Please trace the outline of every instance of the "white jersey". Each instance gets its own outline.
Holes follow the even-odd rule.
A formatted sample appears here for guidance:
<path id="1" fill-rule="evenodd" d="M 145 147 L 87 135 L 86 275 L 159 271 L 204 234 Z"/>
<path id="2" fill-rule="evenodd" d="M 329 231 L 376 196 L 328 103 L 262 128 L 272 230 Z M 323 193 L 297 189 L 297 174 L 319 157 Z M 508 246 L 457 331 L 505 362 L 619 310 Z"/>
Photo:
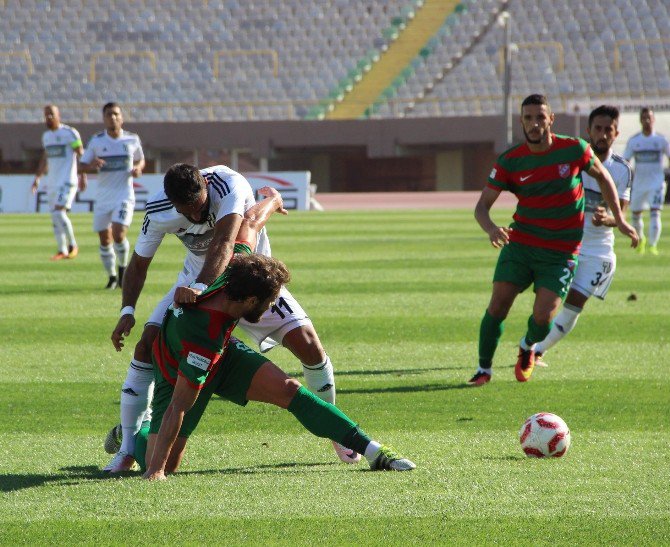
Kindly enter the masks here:
<path id="1" fill-rule="evenodd" d="M 57 129 L 45 131 L 42 136 L 42 144 L 46 153 L 48 170 L 47 175 L 47 183 L 50 191 L 54 191 L 64 185 L 71 186 L 77 186 L 77 171 L 76 150 L 83 146 L 79 133 L 73 128 L 62 123 Z"/>
<path id="2" fill-rule="evenodd" d="M 634 157 L 635 163 L 635 169 L 634 184 L 637 186 L 642 186 L 646 188 L 659 186 L 664 183 L 664 173 L 663 169 L 664 159 L 664 155 L 670 157 L 670 144 L 666 138 L 662 135 L 654 132 L 649 135 L 639 132 L 629 139 L 623 155 L 625 159 L 630 160 Z"/>
<path id="3" fill-rule="evenodd" d="M 144 158 L 140 140 L 136 134 L 122 130 L 118 139 L 113 138 L 105 131 L 94 135 L 89 142 L 81 159 L 81 163 L 91 163 L 96 157 L 106 161 L 97 176 L 98 186 L 96 198 L 96 203 L 117 203 L 125 201 L 134 201 L 133 179 L 131 173 L 134 163 Z"/>
<path id="4" fill-rule="evenodd" d="M 592 222 L 592 217 L 597 207 L 602 206 L 609 209 L 604 201 L 597 181 L 586 172 L 582 172 L 582 179 L 585 196 L 585 211 L 584 232 L 580 255 L 605 257 L 613 254 L 614 240 L 614 231 L 612 227 L 604 226 L 595 226 Z M 632 178 L 632 169 L 629 163 L 620 156 L 611 152 L 602 163 L 611 175 L 616 187 L 619 199 L 630 201 L 630 197 Z"/>
<path id="5" fill-rule="evenodd" d="M 254 192 L 244 176 L 223 165 L 199 170 L 208 183 L 208 190 L 210 202 L 207 220 L 201 224 L 194 223 L 178 212 L 162 190 L 147 201 L 145 218 L 135 245 L 135 253 L 146 258 L 153 257 L 162 241 L 165 234 L 171 233 L 176 235 L 187 249 L 187 253 L 184 264 L 184 274 L 189 275 L 197 275 L 203 267 L 207 250 L 214 235 L 215 224 L 224 217 L 230 214 L 242 215 L 255 204 Z M 264 228 L 260 233 L 256 252 L 270 256 L 270 248 Z"/>

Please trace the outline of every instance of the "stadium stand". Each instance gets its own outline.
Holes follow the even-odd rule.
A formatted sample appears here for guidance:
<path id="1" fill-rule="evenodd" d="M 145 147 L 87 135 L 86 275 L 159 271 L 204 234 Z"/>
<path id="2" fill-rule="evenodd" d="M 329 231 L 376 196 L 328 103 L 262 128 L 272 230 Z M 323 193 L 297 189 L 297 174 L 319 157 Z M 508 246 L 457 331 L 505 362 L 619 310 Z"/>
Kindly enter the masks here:
<path id="1" fill-rule="evenodd" d="M 0 93 L 0 122 L 32 122 L 39 107 L 53 101 L 72 111 L 71 121 L 98 121 L 100 104 L 112 99 L 125 104 L 129 119 L 138 121 L 279 120 L 320 118 L 359 83 L 423 6 L 425 0 L 281 0 L 187 0 L 173 3 L 159 0 L 24 0 L 0 3 L 0 69 L 4 75 Z M 533 91 L 546 91 L 558 111 L 577 101 L 615 96 L 622 99 L 668 99 L 670 95 L 670 39 L 667 34 L 670 6 L 667 0 L 612 0 L 604 3 L 587 0 L 462 0 L 434 36 L 418 48 L 416 55 L 364 113 L 366 117 L 387 118 L 500 114 L 502 110 L 501 50 L 504 31 L 496 21 L 503 10 L 510 11 L 515 48 L 512 96 L 518 97 Z"/>

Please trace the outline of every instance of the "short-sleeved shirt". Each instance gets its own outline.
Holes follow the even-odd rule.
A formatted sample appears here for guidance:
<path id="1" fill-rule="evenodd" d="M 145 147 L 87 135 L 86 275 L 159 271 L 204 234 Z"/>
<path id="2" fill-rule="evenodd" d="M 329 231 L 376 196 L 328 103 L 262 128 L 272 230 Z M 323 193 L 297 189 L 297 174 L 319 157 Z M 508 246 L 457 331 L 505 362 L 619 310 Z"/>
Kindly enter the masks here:
<path id="1" fill-rule="evenodd" d="M 607 226 L 595 226 L 592 221 L 593 214 L 598 206 L 606 207 L 609 213 L 609 209 L 604 201 L 597 181 L 587 173 L 582 173 L 585 196 L 585 206 L 584 235 L 580 255 L 597 256 L 608 256 L 613 252 L 614 240 L 614 228 Z M 610 151 L 608 157 L 602 162 L 613 178 L 617 191 L 618 196 L 620 200 L 630 201 L 632 178 L 632 169 L 629 163 L 620 156 Z"/>
<path id="2" fill-rule="evenodd" d="M 578 252 L 583 235 L 584 213 L 584 195 L 581 176 L 581 172 L 590 169 L 594 162 L 593 152 L 588 143 L 582 139 L 559 135 L 552 135 L 552 146 L 547 152 L 533 153 L 526 143 L 513 147 L 500 155 L 489 176 L 487 186 L 497 191 L 507 190 L 516 195 L 518 203 L 511 227 L 510 240 L 521 244 L 553 250 L 573 255 Z"/>
<path id="3" fill-rule="evenodd" d="M 54 190 L 61 187 L 64 183 L 71 185 L 77 185 L 77 159 L 76 151 L 83 145 L 79 134 L 76 129 L 62 123 L 57 129 L 45 131 L 42 136 L 42 144 L 46 153 L 48 170 L 46 178 L 49 190 Z"/>
<path id="4" fill-rule="evenodd" d="M 132 173 L 134 163 L 143 159 L 144 155 L 139 137 L 133 133 L 122 130 L 119 138 L 113 138 L 105 131 L 94 135 L 89 142 L 81 159 L 81 163 L 90 163 L 96 158 L 104 160 L 105 164 L 97 175 L 98 182 L 96 199 L 96 203 L 114 204 L 126 201 L 135 201 Z"/>
<path id="5" fill-rule="evenodd" d="M 170 384 L 175 385 L 179 376 L 183 377 L 193 389 L 201 390 L 214 376 L 221 358 L 225 353 L 231 334 L 239 320 L 220 311 L 204 308 L 185 305 L 176 309 L 171 305 L 166 312 L 158 336 L 154 342 L 152 356 L 154 364 L 159 370 L 161 374 Z M 228 268 L 196 299 L 199 303 L 223 289 L 228 281 Z M 235 244 L 235 253 L 251 254 L 251 249 L 247 244 Z"/>
<path id="6" fill-rule="evenodd" d="M 236 214 L 243 216 L 246 211 L 255 204 L 254 193 L 246 178 L 226 166 L 218 165 L 200 171 L 207 182 L 210 201 L 209 214 L 205 223 L 199 224 L 193 223 L 177 211 L 164 192 L 160 191 L 147 201 L 145 217 L 134 249 L 137 254 L 146 258 L 153 257 L 166 234 L 175 234 L 187 249 L 184 267 L 187 274 L 198 274 L 202 268 L 208 248 L 212 240 L 216 223 L 228 214 Z M 270 256 L 270 248 L 265 228 L 259 234 L 256 252 Z"/>
<path id="7" fill-rule="evenodd" d="M 653 132 L 649 135 L 639 132 L 629 139 L 625 150 L 623 156 L 626 160 L 634 159 L 635 165 L 634 184 L 645 189 L 656 187 L 664 183 L 664 173 L 663 168 L 664 160 L 664 156 L 670 157 L 670 144 L 667 138 L 660 134 Z"/>

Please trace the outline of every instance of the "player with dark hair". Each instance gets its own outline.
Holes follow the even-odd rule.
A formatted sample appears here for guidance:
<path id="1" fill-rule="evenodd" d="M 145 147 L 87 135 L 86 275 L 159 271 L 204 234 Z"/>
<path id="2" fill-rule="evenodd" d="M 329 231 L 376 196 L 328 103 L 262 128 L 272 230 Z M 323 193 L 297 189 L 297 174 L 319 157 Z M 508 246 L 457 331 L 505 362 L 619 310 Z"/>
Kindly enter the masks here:
<path id="1" fill-rule="evenodd" d="M 100 257 L 108 276 L 107 289 L 114 289 L 122 284 L 123 275 L 129 259 L 130 247 L 127 237 L 127 232 L 132 220 L 135 203 L 133 179 L 140 177 L 145 165 L 144 155 L 139 137 L 135 134 L 122 129 L 123 117 L 120 106 L 113 101 L 104 105 L 102 109 L 105 131 L 94 135 L 89 142 L 81 159 L 81 167 L 88 173 L 98 173 L 97 179 L 98 183 L 94 209 L 94 231 L 98 232 L 100 243 Z"/>
<path id="2" fill-rule="evenodd" d="M 638 251 L 642 255 L 648 249 L 651 255 L 659 255 L 657 246 L 660 236 L 662 227 L 661 216 L 666 188 L 663 166 L 665 156 L 670 157 L 670 143 L 667 138 L 654 130 L 655 118 L 653 110 L 647 106 L 640 110 L 640 122 L 643 130 L 635 134 L 629 140 L 623 155 L 626 160 L 635 159 L 634 180 L 631 196 L 632 224 L 635 228 L 641 241 Z M 644 235 L 644 225 L 642 217 L 642 211 L 650 208 L 650 218 L 648 238 Z"/>
<path id="3" fill-rule="evenodd" d="M 87 185 L 86 175 L 81 171 L 77 177 L 77 161 L 82 155 L 84 151 L 81 139 L 77 130 L 61 122 L 59 108 L 55 105 L 47 105 L 44 109 L 44 115 L 45 123 L 48 129 L 42 134 L 42 143 L 44 150 L 32 186 L 32 192 L 36 194 L 42 175 L 47 174 L 48 201 L 52 219 L 54 234 L 57 244 L 57 253 L 50 258 L 54 261 L 69 258 L 75 258 L 78 253 L 78 248 L 75 238 L 72 224 L 67 214 L 73 203 L 77 189 L 84 191 Z"/>
<path id="4" fill-rule="evenodd" d="M 535 346 L 536 365 L 544 365 L 543 354 L 573 330 L 586 303 L 591 296 L 604 300 L 613 279 L 616 268 L 616 256 L 614 252 L 614 234 L 613 227 L 617 226 L 615 219 L 603 201 L 603 196 L 598 184 L 588 173 L 582 173 L 585 198 L 584 235 L 579 253 L 577 270 L 562 308 L 554 320 L 550 331 L 546 338 Z M 625 214 L 629 203 L 632 179 L 632 169 L 628 162 L 620 156 L 613 153 L 611 148 L 619 134 L 618 125 L 619 111 L 615 106 L 602 105 L 590 112 L 587 131 L 590 144 L 597 157 L 610 174 L 615 183 L 622 213 Z"/>
<path id="5" fill-rule="evenodd" d="M 163 190 L 148 200 L 143 224 L 126 274 L 123 288 L 121 316 L 111 336 L 115 348 L 120 351 L 123 346 L 123 340 L 135 325 L 134 311 L 145 281 L 151 261 L 166 234 L 175 234 L 187 249 L 184 267 L 173 287 L 158 304 L 146 323 L 140 340 L 137 344 L 121 392 L 121 421 L 123 429 L 123 440 L 119 450 L 104 470 L 114 473 L 123 471 L 133 464 L 133 442 L 141 424 L 149 418 L 153 384 L 151 348 L 166 310 L 171 302 L 184 303 L 206 289 L 224 270 L 232 256 L 235 239 L 245 214 L 255 203 L 254 194 L 247 180 L 240 174 L 225 166 L 215 166 L 204 169 L 185 164 L 176 164 L 166 171 Z M 324 401 L 335 403 L 335 381 L 332 363 L 325 351 L 310 318 L 288 290 L 283 287 L 275 303 L 259 322 L 252 324 L 242 319 L 240 325 L 258 344 L 262 353 L 281 343 L 301 361 L 306 385 Z M 344 463 L 357 463 L 361 456 L 335 443 L 333 448 Z M 271 255 L 269 240 L 265 230 L 261 230 L 255 243 L 257 254 Z M 104 447 L 108 452 L 115 453 L 113 435 Z"/>
<path id="6" fill-rule="evenodd" d="M 492 374 L 492 361 L 503 330 L 503 323 L 517 296 L 533 283 L 535 294 L 533 312 L 528 321 L 528 330 L 521 340 L 515 371 L 517 381 L 524 382 L 530 379 L 535 363 L 534 345 L 545 338 L 549 332 L 552 320 L 568 290 L 577 264 L 577 255 L 583 235 L 584 211 L 584 193 L 580 175 L 584 170 L 595 179 L 619 229 L 632 240 L 633 248 L 638 244 L 637 234 L 623 217 L 612 178 L 584 140 L 551 133 L 554 116 L 545 96 L 536 94 L 528 96 L 522 103 L 520 120 L 526 142 L 511 148 L 500 155 L 475 208 L 475 218 L 495 248 L 502 248 L 494 274 L 492 296 L 480 326 L 479 345 L 479 367 L 468 385 L 480 386 L 490 381 Z M 497 226 L 492 219 L 489 211 L 503 190 L 513 192 L 519 199 L 511 227 Z"/>
<path id="7" fill-rule="evenodd" d="M 374 441 L 334 405 L 321 400 L 260 354 L 230 336 L 239 319 L 243 318 L 250 323 L 257 323 L 275 301 L 283 287 L 290 279 L 289 272 L 281 262 L 273 258 L 251 253 L 260 230 L 274 210 L 284 211 L 280 194 L 275 189 L 265 188 L 268 198 L 246 212 L 235 247 L 236 254 L 224 272 L 199 295 L 191 294 L 191 302 L 177 308 L 173 305 L 168 309 L 152 349 L 152 355 L 156 385 L 151 423 L 140 430 L 136 439 L 133 456 L 146 471 L 144 477 L 151 480 L 163 480 L 167 473 L 175 472 L 181 463 L 188 438 L 197 425 L 212 395 L 216 394 L 242 406 L 251 400 L 269 403 L 287 409 L 314 435 L 327 438 L 367 457 L 372 470 L 408 471 L 415 468 L 414 463 L 396 454 L 393 450 Z"/>

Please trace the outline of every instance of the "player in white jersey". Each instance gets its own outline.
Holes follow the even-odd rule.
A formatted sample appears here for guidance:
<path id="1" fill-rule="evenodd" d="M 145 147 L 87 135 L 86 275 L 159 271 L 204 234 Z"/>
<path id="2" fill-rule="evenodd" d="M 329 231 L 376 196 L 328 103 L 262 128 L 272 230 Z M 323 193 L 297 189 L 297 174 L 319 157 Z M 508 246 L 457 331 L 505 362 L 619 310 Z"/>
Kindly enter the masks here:
<path id="1" fill-rule="evenodd" d="M 87 146 L 81 161 L 83 170 L 98 173 L 97 179 L 98 183 L 94 209 L 94 231 L 98 232 L 100 243 L 100 258 L 109 277 L 106 289 L 113 289 L 122 284 L 123 274 L 129 259 L 130 245 L 127 239 L 127 232 L 132 220 L 135 203 L 133 179 L 140 177 L 145 165 L 144 155 L 139 137 L 122 129 L 123 119 L 121 108 L 114 102 L 105 104 L 102 111 L 105 130 L 93 136 Z"/>
<path id="2" fill-rule="evenodd" d="M 57 253 L 50 258 L 55 261 L 67 258 L 75 258 L 78 253 L 78 248 L 75 238 L 72 223 L 66 213 L 71 209 L 78 187 L 81 191 L 86 190 L 86 175 L 81 172 L 77 183 L 77 161 L 82 155 L 84 151 L 80 136 L 76 129 L 61 123 L 59 109 L 54 105 L 47 105 L 44 109 L 45 123 L 48 129 L 42 136 L 43 151 L 32 186 L 32 192 L 36 193 L 43 175 L 47 173 L 48 202 L 51 213 L 54 233 L 57 244 Z"/>
<path id="3" fill-rule="evenodd" d="M 225 269 L 232 255 L 235 240 L 245 212 L 256 203 L 251 186 L 243 176 L 225 166 L 217 166 L 200 170 L 187 164 L 176 164 L 169 169 L 164 178 L 164 190 L 147 201 L 145 218 L 123 284 L 121 316 L 111 336 L 116 351 L 121 351 L 124 339 L 135 325 L 134 309 L 144 284 L 150 263 L 165 234 L 175 234 L 188 250 L 184 267 L 175 284 L 153 311 L 136 346 L 121 393 L 121 413 L 122 441 L 118 452 L 104 470 L 113 473 L 129 470 L 133 464 L 134 439 L 143 421 L 150 418 L 149 406 L 153 389 L 153 368 L 151 362 L 151 347 L 157 336 L 165 311 L 172 301 L 188 303 Z M 321 398 L 330 403 L 335 403 L 335 383 L 332 365 L 308 316 L 286 288 L 282 288 L 278 299 L 255 325 L 241 320 L 238 325 L 252 336 L 263 352 L 280 343 L 292 352 L 302 363 L 307 386 Z M 338 457 L 349 464 L 360 461 L 360 455 L 334 443 Z M 256 252 L 270 256 L 270 244 L 263 229 L 259 235 Z M 116 450 L 115 429 L 111 432 L 105 447 L 111 454 Z"/>
<path id="4" fill-rule="evenodd" d="M 631 199 L 632 223 L 640 238 L 639 253 L 644 254 L 648 246 L 649 254 L 658 255 L 657 245 L 661 235 L 661 216 L 666 188 L 663 165 L 665 156 L 670 157 L 670 144 L 667 138 L 654 131 L 655 116 L 651 108 L 645 107 L 640 110 L 640 119 L 642 130 L 629 139 L 623 157 L 628 160 L 634 159 L 635 164 L 634 179 Z M 645 238 L 642 211 L 650 208 L 649 236 Z"/>
<path id="5" fill-rule="evenodd" d="M 584 234 L 578 258 L 578 266 L 565 301 L 561 310 L 554 320 L 551 330 L 545 339 L 537 344 L 535 349 L 536 365 L 546 366 L 542 355 L 573 330 L 588 299 L 592 296 L 604 300 L 616 271 L 616 256 L 614 252 L 614 229 L 616 222 L 607 208 L 597 182 L 586 173 L 582 173 L 585 198 Z M 592 149 L 611 175 L 616 186 L 622 212 L 626 211 L 630 198 L 632 178 L 632 168 L 626 160 L 612 152 L 611 148 L 619 133 L 618 127 L 619 111 L 615 106 L 602 105 L 592 111 L 589 116 L 587 131 Z"/>

